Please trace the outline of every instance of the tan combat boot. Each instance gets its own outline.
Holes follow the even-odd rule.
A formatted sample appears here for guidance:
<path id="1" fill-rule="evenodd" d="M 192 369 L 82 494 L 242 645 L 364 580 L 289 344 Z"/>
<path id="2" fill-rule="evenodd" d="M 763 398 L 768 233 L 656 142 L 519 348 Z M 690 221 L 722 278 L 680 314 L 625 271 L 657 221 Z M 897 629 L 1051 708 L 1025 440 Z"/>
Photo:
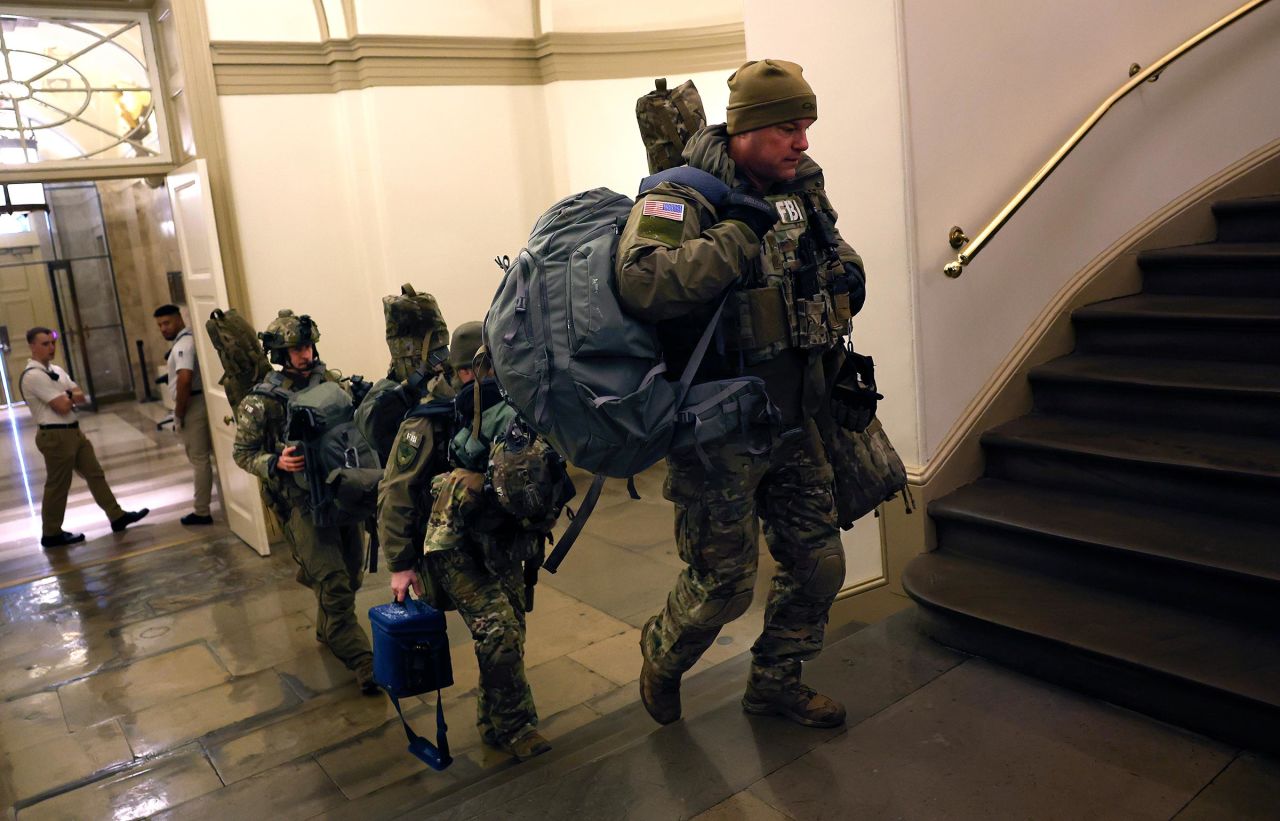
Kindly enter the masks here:
<path id="1" fill-rule="evenodd" d="M 785 684 L 780 690 L 762 692 L 749 685 L 742 701 L 744 712 L 756 715 L 778 715 L 807 727 L 830 728 L 842 725 L 846 718 L 845 707 L 835 700 L 819 693 L 798 681 Z"/>
<path id="2" fill-rule="evenodd" d="M 680 679 L 666 677 L 658 673 L 645 658 L 639 680 L 640 695 L 643 705 L 652 718 L 660 724 L 665 725 L 675 722 L 681 717 L 680 686 Z"/>
<path id="3" fill-rule="evenodd" d="M 530 728 L 528 730 L 509 742 L 500 745 L 500 749 L 508 753 L 518 761 L 522 762 L 550 751 L 553 747 L 536 729 Z"/>

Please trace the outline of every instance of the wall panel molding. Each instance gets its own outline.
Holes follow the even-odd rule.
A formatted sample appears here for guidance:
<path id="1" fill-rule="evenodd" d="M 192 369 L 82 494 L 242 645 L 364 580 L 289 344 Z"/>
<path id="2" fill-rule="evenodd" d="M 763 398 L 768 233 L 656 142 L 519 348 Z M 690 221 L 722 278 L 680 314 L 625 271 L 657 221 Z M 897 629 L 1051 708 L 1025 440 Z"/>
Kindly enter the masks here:
<path id="1" fill-rule="evenodd" d="M 612 33 L 580 33 L 552 32 L 533 38 L 429 37 L 366 35 L 320 43 L 272 42 L 212 42 L 210 46 L 218 95 L 326 93 L 381 86 L 487 85 L 532 85 L 564 80 L 588 80 L 685 73 L 736 67 L 745 60 L 745 38 L 741 23 L 671 31 Z"/>

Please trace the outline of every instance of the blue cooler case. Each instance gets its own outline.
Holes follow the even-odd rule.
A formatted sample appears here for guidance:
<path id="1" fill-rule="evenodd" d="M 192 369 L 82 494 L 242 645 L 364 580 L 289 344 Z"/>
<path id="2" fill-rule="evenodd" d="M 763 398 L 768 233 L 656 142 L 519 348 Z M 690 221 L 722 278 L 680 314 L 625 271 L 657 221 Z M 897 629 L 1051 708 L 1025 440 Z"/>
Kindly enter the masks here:
<path id="1" fill-rule="evenodd" d="M 447 741 L 447 730 L 440 703 L 440 690 L 453 684 L 451 662 L 444 614 L 424 602 L 407 597 L 403 603 L 388 603 L 370 608 L 369 614 L 372 630 L 375 681 L 390 697 L 399 714 L 409 742 L 409 751 L 433 769 L 443 770 L 452 762 Z M 426 693 L 437 690 L 437 741 L 435 745 L 414 733 L 405 720 L 399 702 L 400 698 Z"/>

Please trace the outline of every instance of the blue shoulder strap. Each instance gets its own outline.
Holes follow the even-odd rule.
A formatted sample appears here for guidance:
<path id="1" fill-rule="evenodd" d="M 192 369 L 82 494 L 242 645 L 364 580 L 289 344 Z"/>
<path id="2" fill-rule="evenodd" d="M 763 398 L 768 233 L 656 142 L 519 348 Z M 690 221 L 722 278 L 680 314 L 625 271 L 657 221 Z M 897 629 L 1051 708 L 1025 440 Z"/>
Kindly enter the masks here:
<path id="1" fill-rule="evenodd" d="M 642 179 L 637 196 L 642 196 L 664 182 L 674 183 L 694 189 L 714 206 L 718 206 L 731 189 L 721 180 L 708 172 L 686 165 L 667 169 Z"/>

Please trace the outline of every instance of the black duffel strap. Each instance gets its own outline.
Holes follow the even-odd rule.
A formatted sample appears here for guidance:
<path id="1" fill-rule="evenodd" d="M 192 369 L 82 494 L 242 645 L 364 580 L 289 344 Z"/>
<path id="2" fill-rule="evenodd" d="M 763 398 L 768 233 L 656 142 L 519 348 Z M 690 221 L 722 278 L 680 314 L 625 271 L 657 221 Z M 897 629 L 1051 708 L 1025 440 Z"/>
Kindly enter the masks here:
<path id="1" fill-rule="evenodd" d="M 436 745 L 416 734 L 406 722 L 398 697 L 387 693 L 397 711 L 409 742 L 408 751 L 432 769 L 442 771 L 452 763 L 447 737 L 447 726 L 444 719 L 441 703 L 441 692 L 437 690 L 436 722 L 437 726 Z"/>
<path id="2" fill-rule="evenodd" d="M 543 567 L 549 572 L 554 574 L 585 526 L 587 520 L 598 501 L 607 477 L 603 474 L 595 474 L 592 483 L 583 498 L 582 502 L 568 527 L 544 562 Z"/>

